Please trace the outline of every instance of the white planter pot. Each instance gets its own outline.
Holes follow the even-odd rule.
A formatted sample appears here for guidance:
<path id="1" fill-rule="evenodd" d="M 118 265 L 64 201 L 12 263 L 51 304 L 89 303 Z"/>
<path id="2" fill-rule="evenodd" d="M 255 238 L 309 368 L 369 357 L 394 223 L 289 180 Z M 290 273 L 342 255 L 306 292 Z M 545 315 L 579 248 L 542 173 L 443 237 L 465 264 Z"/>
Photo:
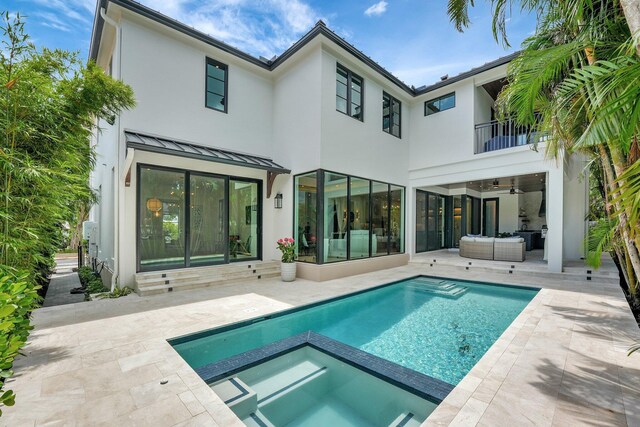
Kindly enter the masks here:
<path id="1" fill-rule="evenodd" d="M 290 263 L 286 263 L 282 262 L 281 265 L 281 277 L 282 281 L 286 282 L 290 282 L 295 280 L 296 276 L 296 263 L 294 262 Z"/>

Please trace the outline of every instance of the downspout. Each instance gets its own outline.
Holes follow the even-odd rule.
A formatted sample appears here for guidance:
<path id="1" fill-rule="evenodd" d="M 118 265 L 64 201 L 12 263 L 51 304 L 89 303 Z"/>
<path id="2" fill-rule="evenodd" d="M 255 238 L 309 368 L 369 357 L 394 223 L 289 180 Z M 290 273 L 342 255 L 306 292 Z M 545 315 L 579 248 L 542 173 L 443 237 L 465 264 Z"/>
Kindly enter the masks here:
<path id="1" fill-rule="evenodd" d="M 114 204 L 113 208 L 114 222 L 114 269 L 111 281 L 111 290 L 113 291 L 118 284 L 119 274 L 120 242 L 120 194 L 121 196 L 120 186 L 124 179 L 120 179 L 119 173 L 115 173 L 113 186 L 114 196 Z M 121 80 L 121 59 L 122 53 L 121 49 L 122 45 L 121 40 L 121 28 L 118 23 L 107 15 L 105 8 L 100 8 L 100 16 L 105 22 L 114 27 L 116 34 L 116 38 L 115 47 L 118 53 L 118 63 L 117 61 L 118 73 L 117 78 Z M 116 163 L 118 172 L 122 171 L 121 167 L 120 143 L 117 147 Z M 117 120 L 117 138 L 120 139 L 121 133 L 121 125 L 120 118 L 118 115 Z M 133 153 L 131 153 L 131 162 L 133 159 Z"/>

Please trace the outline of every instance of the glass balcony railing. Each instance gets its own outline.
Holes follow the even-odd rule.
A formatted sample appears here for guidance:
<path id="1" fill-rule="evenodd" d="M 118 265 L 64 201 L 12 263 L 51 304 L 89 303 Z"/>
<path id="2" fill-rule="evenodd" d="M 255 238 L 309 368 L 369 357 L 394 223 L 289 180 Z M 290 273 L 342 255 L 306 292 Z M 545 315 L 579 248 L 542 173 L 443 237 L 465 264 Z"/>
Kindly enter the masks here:
<path id="1" fill-rule="evenodd" d="M 490 122 L 475 125 L 475 148 L 474 153 L 477 154 L 505 149 L 542 142 L 546 139 L 546 134 L 534 131 L 528 126 L 524 126 L 518 125 L 510 119 L 502 122 L 495 120 Z"/>

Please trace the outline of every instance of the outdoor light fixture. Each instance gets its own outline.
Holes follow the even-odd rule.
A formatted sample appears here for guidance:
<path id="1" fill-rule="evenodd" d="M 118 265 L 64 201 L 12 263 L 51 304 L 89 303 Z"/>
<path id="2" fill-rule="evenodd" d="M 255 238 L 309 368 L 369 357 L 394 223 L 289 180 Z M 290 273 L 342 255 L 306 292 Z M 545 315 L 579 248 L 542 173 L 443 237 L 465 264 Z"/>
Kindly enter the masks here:
<path id="1" fill-rule="evenodd" d="M 146 201 L 146 206 L 149 211 L 153 212 L 156 217 L 160 217 L 160 212 L 162 209 L 162 203 L 159 199 L 155 198 L 151 198 Z"/>
<path id="2" fill-rule="evenodd" d="M 275 197 L 274 198 L 274 206 L 276 209 L 280 209 L 282 208 L 282 204 L 283 196 L 281 193 L 277 193 Z"/>

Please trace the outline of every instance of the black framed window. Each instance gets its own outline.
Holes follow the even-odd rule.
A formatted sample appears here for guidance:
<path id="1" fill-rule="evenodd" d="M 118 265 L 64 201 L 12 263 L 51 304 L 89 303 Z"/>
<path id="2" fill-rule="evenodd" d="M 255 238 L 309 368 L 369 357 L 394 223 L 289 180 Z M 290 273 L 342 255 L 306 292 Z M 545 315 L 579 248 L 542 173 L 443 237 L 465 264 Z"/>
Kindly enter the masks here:
<path id="1" fill-rule="evenodd" d="M 359 76 L 337 63 L 336 76 L 336 110 L 348 115 L 363 122 L 363 79 Z"/>
<path id="2" fill-rule="evenodd" d="M 314 171 L 294 176 L 294 235 L 299 243 L 297 260 L 312 263 L 323 264 L 395 254 L 404 252 L 405 230 L 404 224 L 405 210 L 405 188 L 390 184 L 320 169 Z"/>
<path id="3" fill-rule="evenodd" d="M 228 108 L 228 99 L 227 94 L 228 84 L 228 66 L 210 58 L 206 58 L 206 83 L 205 104 L 207 108 L 209 108 L 226 113 Z"/>
<path id="4" fill-rule="evenodd" d="M 397 99 L 385 92 L 383 92 L 383 112 L 382 123 L 383 131 L 395 136 L 401 139 L 401 102 Z"/>
<path id="5" fill-rule="evenodd" d="M 138 164 L 137 271 L 148 271 L 219 264 L 255 259 L 261 259 L 262 238 L 261 233 L 262 204 L 262 183 L 258 180 L 155 166 Z"/>
<path id="6" fill-rule="evenodd" d="M 434 99 L 426 101 L 424 105 L 424 115 L 426 116 L 450 109 L 455 108 L 455 92 L 450 93 Z"/>

